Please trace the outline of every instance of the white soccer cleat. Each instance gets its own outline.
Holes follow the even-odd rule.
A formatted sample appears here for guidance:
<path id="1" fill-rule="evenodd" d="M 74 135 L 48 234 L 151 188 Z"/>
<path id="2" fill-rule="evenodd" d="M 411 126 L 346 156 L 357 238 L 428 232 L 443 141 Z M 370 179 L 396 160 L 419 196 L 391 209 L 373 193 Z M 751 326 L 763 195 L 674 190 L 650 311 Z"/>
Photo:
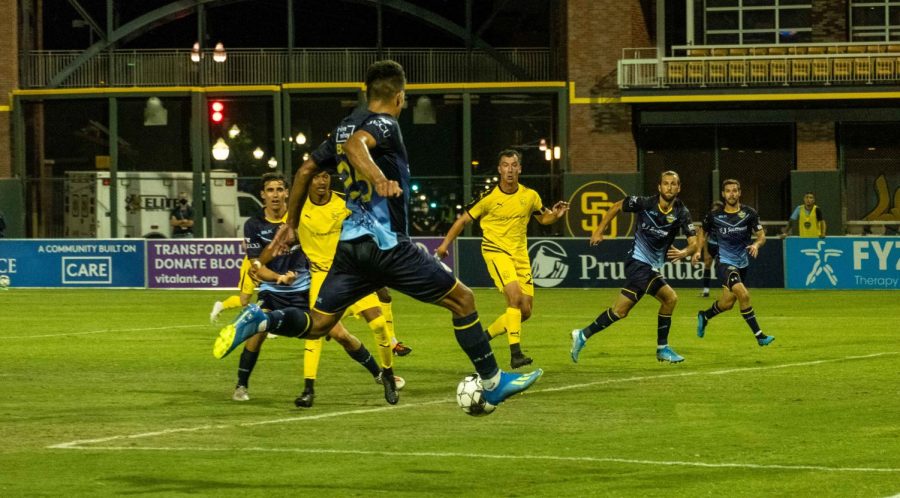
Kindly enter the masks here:
<path id="1" fill-rule="evenodd" d="M 245 386 L 237 385 L 232 396 L 232 400 L 237 401 L 249 401 L 250 399 L 249 395 L 248 390 Z"/>
<path id="2" fill-rule="evenodd" d="M 221 313 L 224 309 L 224 304 L 220 301 L 216 301 L 213 306 L 212 310 L 210 313 L 210 323 L 214 323 L 218 322 L 218 318 Z"/>

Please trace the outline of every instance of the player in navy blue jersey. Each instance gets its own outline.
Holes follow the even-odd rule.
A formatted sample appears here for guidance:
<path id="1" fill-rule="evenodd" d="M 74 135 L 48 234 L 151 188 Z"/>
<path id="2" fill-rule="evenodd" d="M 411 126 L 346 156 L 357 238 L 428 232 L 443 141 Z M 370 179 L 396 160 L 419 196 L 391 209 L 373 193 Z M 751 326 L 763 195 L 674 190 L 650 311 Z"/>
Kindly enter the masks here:
<path id="1" fill-rule="evenodd" d="M 310 282 L 309 262 L 299 245 L 295 245 L 263 264 L 258 259 L 264 249 L 272 240 L 278 229 L 286 220 L 288 185 L 284 177 L 276 173 L 268 173 L 262 176 L 263 187 L 261 193 L 265 206 L 263 211 L 245 222 L 244 231 L 247 256 L 252 262 L 253 273 L 261 282 L 258 296 L 261 306 L 254 304 L 247 306 L 232 323 L 221 329 L 214 344 L 213 355 L 221 360 L 241 344 L 246 343 L 239 362 L 237 385 L 232 397 L 236 401 L 249 401 L 249 379 L 257 361 L 263 343 L 268 333 L 291 337 L 303 337 L 309 332 L 310 324 L 308 311 Z M 329 335 L 341 344 L 352 358 L 364 366 L 375 378 L 382 372 L 373 357 L 361 343 L 340 327 Z M 390 390 L 385 387 L 385 400 L 394 405 L 399 398 L 396 389 Z"/>
<path id="2" fill-rule="evenodd" d="M 718 254 L 718 245 L 715 233 L 709 233 L 705 240 L 706 244 L 700 244 L 700 250 L 695 255 L 702 252 L 702 257 L 700 261 L 702 261 L 704 268 L 702 283 L 703 287 L 700 297 L 709 297 L 711 273 L 715 274 L 715 268 L 714 263 Z M 710 209 L 714 210 L 722 208 L 725 205 L 719 200 L 713 202 Z"/>
<path id="3" fill-rule="evenodd" d="M 706 215 L 702 224 L 701 241 L 714 234 L 718 242 L 718 256 L 716 260 L 717 275 L 722 281 L 722 293 L 709 309 L 699 311 L 697 317 L 697 337 L 704 337 L 709 320 L 722 312 L 729 310 L 739 301 L 741 314 L 753 333 L 759 346 L 766 346 L 774 340 L 775 336 L 768 336 L 761 331 L 751 304 L 749 291 L 744 283 L 749 265 L 749 257 L 756 258 L 759 250 L 766 242 L 765 234 L 756 211 L 740 202 L 741 194 L 740 183 L 733 179 L 726 179 L 722 185 L 722 195 L 725 201 L 724 207 L 713 210 Z M 756 238 L 751 244 L 751 235 Z"/>
<path id="4" fill-rule="evenodd" d="M 417 248 L 408 235 L 408 218 L 410 165 L 397 119 L 405 103 L 405 74 L 402 67 L 394 61 L 379 61 L 369 66 L 366 76 L 367 106 L 356 109 L 341 122 L 295 174 L 295 186 L 290 196 L 287 223 L 279 233 L 278 242 L 292 242 L 311 178 L 321 169 L 334 170 L 343 183 L 347 206 L 351 213 L 344 221 L 334 260 L 311 312 L 312 324 L 308 338 L 322 337 L 337 322 L 346 308 L 361 298 L 385 286 L 395 289 L 421 301 L 440 305 L 451 311 L 457 341 L 469 357 L 480 376 L 485 389 L 485 399 L 494 406 L 512 395 L 528 388 L 543 372 L 539 369 L 526 375 L 500 371 L 478 317 L 472 292 L 442 267 L 436 259 Z M 384 375 L 385 380 L 392 382 L 392 376 Z"/>
<path id="5" fill-rule="evenodd" d="M 685 360 L 667 344 L 672 314 L 677 303 L 677 294 L 665 280 L 660 271 L 667 258 L 674 261 L 691 256 L 699 246 L 689 211 L 677 197 L 681 188 L 680 178 L 675 171 L 664 171 L 660 176 L 657 195 L 645 197 L 631 196 L 615 203 L 604 215 L 600 223 L 591 235 L 591 246 L 603 242 L 605 228 L 621 211 L 637 213 L 637 227 L 629 259 L 625 265 L 626 283 L 612 306 L 604 311 L 588 327 L 571 331 L 572 343 L 570 353 L 573 361 L 577 362 L 581 351 L 589 338 L 619 320 L 625 318 L 636 303 L 647 293 L 659 301 L 656 356 L 658 361 L 677 363 Z M 688 238 L 688 244 L 685 249 L 677 249 L 671 245 L 680 230 Z"/>

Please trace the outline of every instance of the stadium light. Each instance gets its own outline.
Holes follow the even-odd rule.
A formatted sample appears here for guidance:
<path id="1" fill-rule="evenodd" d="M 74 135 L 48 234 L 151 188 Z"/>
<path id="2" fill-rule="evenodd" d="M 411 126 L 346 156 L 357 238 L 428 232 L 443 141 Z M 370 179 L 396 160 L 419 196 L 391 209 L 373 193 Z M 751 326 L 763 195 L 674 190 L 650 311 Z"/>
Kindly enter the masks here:
<path id="1" fill-rule="evenodd" d="M 561 158 L 561 147 L 559 146 L 554 146 L 553 149 L 553 158 L 557 160 Z"/>
<path id="2" fill-rule="evenodd" d="M 278 163 L 278 162 L 275 157 L 270 157 L 267 163 L 268 167 L 273 169 L 277 167 Z"/>
<path id="3" fill-rule="evenodd" d="M 297 145 L 302 145 L 306 144 L 307 140 L 306 136 L 303 132 L 299 132 L 295 137 L 295 141 Z"/>
<path id="4" fill-rule="evenodd" d="M 262 148 L 261 147 L 257 147 L 257 148 L 253 150 L 252 154 L 254 158 L 258 160 L 263 158 L 264 154 L 264 152 Z"/>
<path id="5" fill-rule="evenodd" d="M 546 139 L 542 138 L 541 138 L 539 142 L 539 150 L 542 151 L 546 151 L 547 149 L 547 143 Z"/>
<path id="6" fill-rule="evenodd" d="M 241 132 L 240 128 L 235 124 L 228 130 L 228 134 L 231 139 L 232 139 L 236 138 Z"/>
<path id="7" fill-rule="evenodd" d="M 199 42 L 195 42 L 192 47 L 191 51 L 190 58 L 192 62 L 197 63 L 202 59 L 202 55 Z"/>
<path id="8" fill-rule="evenodd" d="M 551 161 L 552 159 L 552 152 L 549 148 L 544 151 L 545 155 L 545 160 L 547 161 Z"/>

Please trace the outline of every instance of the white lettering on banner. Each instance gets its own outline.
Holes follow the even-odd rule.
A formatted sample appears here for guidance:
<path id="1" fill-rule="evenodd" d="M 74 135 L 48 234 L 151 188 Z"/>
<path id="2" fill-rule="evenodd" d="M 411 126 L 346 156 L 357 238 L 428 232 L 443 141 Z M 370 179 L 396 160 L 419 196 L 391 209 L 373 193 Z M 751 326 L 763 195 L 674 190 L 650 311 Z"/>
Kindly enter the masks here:
<path id="1" fill-rule="evenodd" d="M 83 277 L 104 278 L 104 279 L 109 277 L 109 268 L 107 264 L 97 263 L 68 263 L 65 267 L 67 277 L 78 278 Z"/>
<path id="2" fill-rule="evenodd" d="M 579 280 L 585 280 L 593 278 L 599 280 L 605 280 L 609 279 L 616 280 L 621 280 L 625 279 L 625 273 L 624 269 L 625 265 L 623 262 L 598 262 L 597 258 L 591 255 L 580 255 L 582 271 Z M 589 272 L 593 271 L 597 274 L 593 277 Z M 607 269 L 609 272 L 607 275 Z"/>
<path id="3" fill-rule="evenodd" d="M 185 255 L 189 256 L 206 255 L 212 255 L 216 256 L 221 255 L 237 255 L 237 244 L 215 244 L 217 243 L 193 244 L 157 244 L 155 247 L 160 255 L 169 256 L 178 256 Z"/>
<path id="4" fill-rule="evenodd" d="M 0 273 L 7 274 L 15 274 L 17 265 L 15 258 L 0 258 Z"/>
<path id="5" fill-rule="evenodd" d="M 863 277 L 858 275 L 854 277 L 857 285 L 875 286 L 887 288 L 897 288 L 900 278 L 880 277 Z"/>
<path id="6" fill-rule="evenodd" d="M 69 257 L 62 257 L 62 284 L 108 284 L 112 283 L 112 257 L 71 256 Z"/>
<path id="7" fill-rule="evenodd" d="M 215 275 L 182 275 L 176 274 L 174 275 L 159 275 L 155 277 L 155 281 L 159 284 L 188 284 L 192 285 L 205 284 L 216 288 L 219 284 L 219 278 Z"/>
<path id="8" fill-rule="evenodd" d="M 241 267 L 242 259 L 209 259 L 209 265 L 210 269 L 237 269 Z"/>
<path id="9" fill-rule="evenodd" d="M 154 268 L 158 270 L 163 269 L 171 270 L 174 269 L 183 269 L 198 270 L 207 269 L 207 260 L 201 258 L 165 259 L 154 259 Z"/>
<path id="10" fill-rule="evenodd" d="M 863 261 L 870 259 L 869 246 L 874 251 L 878 264 L 878 269 L 882 271 L 886 271 L 890 263 L 889 259 L 894 247 L 900 248 L 900 241 L 886 241 L 883 245 L 878 241 L 853 241 L 853 266 L 854 270 L 861 270 Z M 900 270 L 900 251 L 894 253 L 896 258 L 895 269 Z"/>

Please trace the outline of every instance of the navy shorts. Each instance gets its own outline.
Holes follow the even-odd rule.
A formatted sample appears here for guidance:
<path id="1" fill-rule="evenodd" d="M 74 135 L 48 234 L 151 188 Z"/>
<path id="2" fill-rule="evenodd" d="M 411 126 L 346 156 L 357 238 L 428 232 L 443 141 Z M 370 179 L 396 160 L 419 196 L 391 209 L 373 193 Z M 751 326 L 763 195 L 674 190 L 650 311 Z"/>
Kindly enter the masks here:
<path id="1" fill-rule="evenodd" d="M 258 300 L 260 307 L 266 310 L 281 310 L 287 308 L 299 308 L 305 312 L 309 312 L 309 295 L 308 291 L 298 292 L 286 292 L 282 293 L 267 291 L 261 291 L 258 295 Z"/>
<path id="2" fill-rule="evenodd" d="M 655 296 L 658 291 L 667 284 L 663 276 L 649 265 L 632 258 L 627 261 L 625 268 L 626 282 L 620 293 L 635 302 L 637 302 L 642 298 L 644 294 Z"/>
<path id="3" fill-rule="evenodd" d="M 717 275 L 723 286 L 728 288 L 730 290 L 735 284 L 743 283 L 746 278 L 747 271 L 749 267 L 739 268 L 733 265 L 722 263 L 718 261 L 716 263 L 716 269 Z"/>
<path id="4" fill-rule="evenodd" d="M 333 262 L 320 290 L 314 307 L 317 311 L 328 314 L 340 313 L 363 297 L 385 287 L 389 287 L 423 302 L 436 303 L 450 293 L 457 285 L 458 280 L 430 255 L 408 240 L 399 242 L 396 246 L 388 250 L 381 250 L 371 237 L 362 237 L 354 240 L 339 242 Z"/>

